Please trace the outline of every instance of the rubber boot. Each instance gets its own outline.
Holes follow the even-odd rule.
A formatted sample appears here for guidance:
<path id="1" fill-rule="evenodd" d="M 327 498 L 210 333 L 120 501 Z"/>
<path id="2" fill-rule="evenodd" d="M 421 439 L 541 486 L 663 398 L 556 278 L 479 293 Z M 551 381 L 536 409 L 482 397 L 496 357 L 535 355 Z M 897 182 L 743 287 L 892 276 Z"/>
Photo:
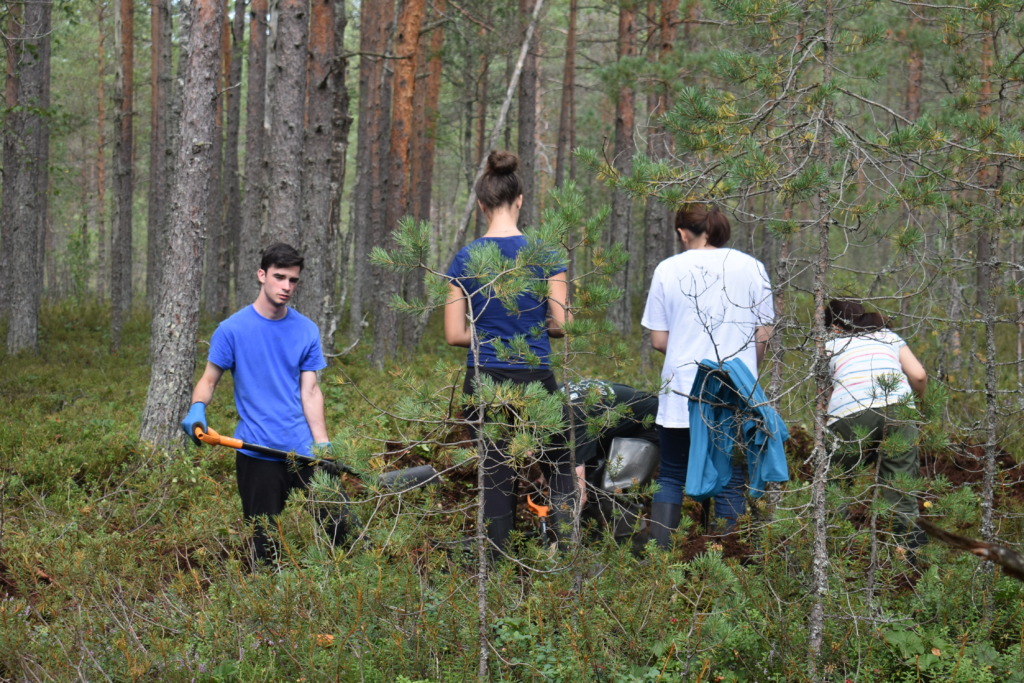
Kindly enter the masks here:
<path id="1" fill-rule="evenodd" d="M 678 527 L 681 516 L 681 504 L 677 503 L 653 502 L 651 507 L 650 524 L 650 535 L 660 549 L 665 550 L 671 548 L 671 535 Z"/>

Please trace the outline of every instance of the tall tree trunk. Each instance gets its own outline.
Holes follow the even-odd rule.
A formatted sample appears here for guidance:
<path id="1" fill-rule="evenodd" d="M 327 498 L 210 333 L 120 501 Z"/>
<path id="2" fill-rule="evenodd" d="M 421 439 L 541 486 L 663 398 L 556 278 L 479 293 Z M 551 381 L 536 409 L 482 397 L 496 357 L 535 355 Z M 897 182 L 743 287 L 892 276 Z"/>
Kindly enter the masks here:
<path id="1" fill-rule="evenodd" d="M 628 175 L 631 171 L 635 145 L 633 136 L 635 127 L 635 95 L 631 83 L 622 83 L 617 92 L 615 113 L 613 166 L 620 175 Z M 609 245 L 613 242 L 620 245 L 629 253 L 632 246 L 632 197 L 624 190 L 616 189 L 613 193 L 608 237 Z M 632 277 L 632 265 L 628 260 L 622 270 L 615 275 L 615 283 L 624 293 L 621 299 L 610 306 L 607 313 L 609 321 L 622 333 L 629 334 L 632 328 L 632 302 L 630 285 Z M 635 0 L 620 0 L 618 36 L 618 57 L 619 61 L 635 58 L 637 49 Z"/>
<path id="2" fill-rule="evenodd" d="M 244 181 L 245 185 L 238 253 L 236 257 L 236 295 L 239 301 L 244 301 L 254 295 L 255 278 L 260 250 L 266 246 L 263 242 L 267 167 L 265 149 L 266 144 L 265 111 L 267 56 L 268 0 L 250 0 L 247 87 L 245 153 Z"/>
<path id="3" fill-rule="evenodd" d="M 133 165 L 133 132 L 134 4 L 132 0 L 115 0 L 116 17 L 115 22 L 115 35 L 117 59 L 114 100 L 117 111 L 116 124 L 117 133 L 114 155 L 115 179 L 115 206 L 112 236 L 111 261 L 111 306 L 112 316 L 111 349 L 115 352 L 119 350 L 124 322 L 131 309 L 132 299 L 132 274 L 133 192 L 134 188 Z"/>
<path id="4" fill-rule="evenodd" d="M 336 184 L 334 137 L 337 133 L 332 126 L 335 115 L 336 87 L 343 87 L 344 61 L 340 62 L 341 82 L 336 77 L 336 37 L 335 5 L 341 3 L 336 0 L 312 0 L 307 73 L 308 74 L 304 165 L 303 172 L 303 211 L 301 231 L 301 248 L 306 260 L 302 289 L 296 306 L 317 323 L 323 338 L 323 347 L 328 350 L 333 348 L 334 307 L 337 240 L 339 217 L 334 213 Z"/>
<path id="5" fill-rule="evenodd" d="M 908 59 L 908 66 L 907 87 L 905 103 L 906 117 L 913 122 L 920 116 L 921 98 L 924 62 L 917 32 L 921 21 L 920 16 L 921 8 L 915 6 L 917 0 L 912 0 L 907 9 L 908 19 L 908 25 L 907 38 L 910 44 Z"/>
<path id="6" fill-rule="evenodd" d="M 217 320 L 227 316 L 229 299 L 227 289 L 230 278 L 226 270 L 226 257 L 227 243 L 224 204 L 226 193 L 224 185 L 224 130 L 226 85 L 229 78 L 230 32 L 227 16 L 222 18 L 221 40 L 219 56 L 220 76 L 215 117 L 215 132 L 212 152 L 215 160 L 210 181 L 209 217 L 208 221 L 203 284 L 202 311 Z"/>
<path id="7" fill-rule="evenodd" d="M 364 303 L 377 288 L 376 273 L 369 265 L 368 259 L 375 238 L 383 233 L 384 178 L 386 172 L 381 163 L 384 156 L 389 132 L 388 123 L 390 119 L 390 80 L 383 55 L 387 52 L 390 25 L 394 19 L 394 7 L 392 2 L 365 3 L 361 8 L 360 36 L 359 89 L 356 164 L 356 183 L 353 200 L 352 239 L 353 245 L 350 296 L 350 333 L 355 337 L 359 336 L 363 325 Z"/>
<path id="8" fill-rule="evenodd" d="M 238 303 L 250 297 L 240 297 L 238 287 L 241 268 L 237 258 L 242 219 L 239 147 L 241 121 L 242 69 L 246 11 L 246 0 L 235 0 L 234 12 L 230 32 L 230 63 L 227 70 L 228 80 L 226 85 L 227 101 L 225 120 L 224 155 L 222 184 L 224 189 L 224 231 L 225 235 L 224 268 L 224 286 L 227 309 L 232 311 Z"/>
<path id="9" fill-rule="evenodd" d="M 519 218 L 520 226 L 537 227 L 540 221 L 540 208 L 543 200 L 539 195 L 540 185 L 537 181 L 537 110 L 539 102 L 539 30 L 535 29 L 532 35 L 521 72 L 518 105 L 518 136 L 519 176 L 521 180 L 524 199 Z M 528 26 L 537 0 L 519 0 L 521 13 L 524 19 L 524 26 Z"/>
<path id="10" fill-rule="evenodd" d="M 24 18 L 22 4 L 13 4 L 4 25 L 5 35 L 5 69 L 3 151 L 2 181 L 0 208 L 0 266 L 4 272 L 9 272 L 11 265 L 10 245 L 13 241 L 13 228 L 19 220 L 18 207 L 21 170 L 18 138 L 22 133 L 23 123 L 21 113 L 17 108 L 20 95 L 20 49 Z M 9 296 L 10 278 L 2 278 L 0 282 L 0 319 L 5 318 L 10 310 Z"/>
<path id="11" fill-rule="evenodd" d="M 811 459 L 814 471 L 811 486 L 811 508 L 813 535 L 812 566 L 812 589 L 813 602 L 809 618 L 809 667 L 812 680 L 821 680 L 819 669 L 825 630 L 825 604 L 828 594 L 829 574 L 826 488 L 830 463 L 830 454 L 826 442 L 827 398 L 831 389 L 831 374 L 825 349 L 826 331 L 824 312 L 827 296 L 827 274 L 830 261 L 829 233 L 832 217 L 829 193 L 827 189 L 820 192 L 817 198 L 817 220 L 815 224 L 818 240 L 813 289 L 814 305 L 812 334 L 815 344 L 813 367 L 816 389 L 813 444 Z M 822 83 L 830 82 L 834 74 L 835 27 L 835 8 L 832 0 L 825 0 L 824 12 Z M 824 140 L 820 148 L 820 161 L 822 168 L 829 168 L 832 162 L 831 133 L 834 128 L 834 106 L 831 100 L 825 100 L 822 106 L 821 119 Z"/>
<path id="12" fill-rule="evenodd" d="M 438 107 L 442 77 L 444 38 L 444 23 L 439 22 L 422 37 L 422 45 L 416 52 L 417 65 L 416 69 L 417 79 L 415 90 L 413 112 L 414 118 L 411 169 L 412 194 L 411 213 L 416 220 L 429 221 L 431 217 L 433 174 L 437 135 L 437 123 Z M 444 10 L 444 0 L 437 0 L 434 4 L 434 11 L 440 20 Z"/>
<path id="13" fill-rule="evenodd" d="M 644 210 L 644 238 L 642 282 L 645 288 L 652 278 L 654 270 L 660 261 L 670 255 L 674 239 L 672 209 L 654 198 L 646 198 Z M 659 120 L 671 109 L 671 83 L 659 82 L 649 94 L 647 103 L 650 126 L 647 135 L 647 155 L 653 162 L 671 158 L 673 151 L 673 137 Z M 657 60 L 662 63 L 669 58 L 673 50 L 677 32 L 675 26 L 679 0 L 661 0 L 660 5 L 655 11 L 654 0 L 650 0 L 648 14 L 657 20 L 655 47 Z M 649 367 L 651 363 L 650 331 L 644 328 L 642 332 L 641 351 L 641 362 L 644 367 Z"/>
<path id="14" fill-rule="evenodd" d="M 269 158 L 273 160 L 274 172 L 268 187 L 268 241 L 282 241 L 297 246 L 300 242 L 301 182 L 306 74 L 306 55 L 308 43 L 309 0 L 277 0 L 277 29 L 271 48 L 274 54 L 268 84 L 270 95 L 268 102 L 270 123 Z"/>
<path id="15" fill-rule="evenodd" d="M 140 429 L 140 440 L 166 451 L 181 443 L 182 437 L 178 424 L 186 409 L 196 370 L 196 346 L 199 320 L 201 271 L 209 198 L 209 179 L 214 164 L 213 151 L 217 92 L 219 80 L 218 60 L 224 3 L 220 0 L 191 0 L 187 47 L 183 69 L 184 79 L 180 141 L 170 207 L 170 226 L 166 261 L 151 330 L 151 378 Z"/>
<path id="16" fill-rule="evenodd" d="M 3 247 L 8 254 L 7 266 L 17 271 L 4 294 L 9 306 L 6 345 L 8 354 L 38 350 L 39 307 L 43 281 L 41 245 L 48 205 L 48 163 L 49 129 L 46 111 L 50 105 L 49 63 L 52 2 L 44 1 L 24 4 L 20 14 L 16 11 L 10 14 L 10 33 L 18 38 L 8 46 L 8 71 L 7 98 L 14 98 L 16 109 L 8 112 L 4 125 L 3 210 L 8 229 Z"/>
<path id="17" fill-rule="evenodd" d="M 337 2 L 335 8 L 334 46 L 335 62 L 331 77 L 334 81 L 333 92 L 334 96 L 332 129 L 334 133 L 331 143 L 333 158 L 331 165 L 331 209 L 330 214 L 333 218 L 332 224 L 338 230 L 342 219 L 341 208 L 343 191 L 347 169 L 347 158 L 350 131 L 353 120 L 350 111 L 350 103 L 347 85 L 348 58 L 340 56 L 345 54 L 345 38 L 347 23 L 347 16 L 344 2 Z M 325 326 L 321 328 L 321 333 L 329 339 L 333 340 L 338 326 L 341 312 L 344 308 L 347 290 L 343 288 L 337 299 Z M 336 292 L 340 282 L 346 282 L 345 264 L 351 262 L 346 258 L 349 253 L 353 231 L 350 229 L 346 234 L 347 239 L 343 241 L 341 250 L 335 250 L 335 256 L 341 258 L 332 286 Z"/>
<path id="18" fill-rule="evenodd" d="M 556 153 L 555 186 L 561 189 L 566 179 L 566 172 L 573 150 L 573 143 L 575 119 L 575 67 L 577 10 L 578 0 L 570 0 L 563 70 L 561 101 Z M 574 179 L 574 173 L 568 173 L 569 179 Z"/>
<path id="19" fill-rule="evenodd" d="M 409 214 L 417 221 L 431 222 L 433 177 L 437 132 L 438 107 L 442 77 L 442 52 L 445 38 L 443 18 L 444 0 L 437 0 L 432 5 L 434 25 L 429 31 L 421 32 L 415 55 L 416 84 L 414 88 L 412 136 L 410 154 L 410 193 Z M 429 312 L 425 312 L 407 321 L 405 343 L 409 348 L 418 344 L 429 320 Z M 406 293 L 409 298 L 418 299 L 423 298 L 425 285 L 423 277 L 410 273 L 406 278 Z"/>
<path id="20" fill-rule="evenodd" d="M 384 234 L 380 235 L 379 243 L 387 249 L 395 246 L 390 236 L 398 227 L 399 220 L 410 211 L 410 145 L 412 138 L 413 106 L 415 82 L 415 54 L 426 9 L 425 0 L 405 0 L 396 27 L 392 83 L 391 126 L 387 160 Z M 379 367 L 386 360 L 394 357 L 402 343 L 398 314 L 387 304 L 394 294 L 402 293 L 402 275 L 375 267 L 382 303 L 377 312 L 372 359 Z"/>
<path id="21" fill-rule="evenodd" d="M 477 143 L 475 156 L 467 169 L 469 190 L 474 192 L 475 184 L 475 178 L 473 169 L 480 164 L 481 160 L 486 159 L 490 151 L 487 136 L 487 115 L 489 100 L 489 76 L 491 56 L 485 49 L 480 56 L 479 75 L 477 82 L 476 109 L 476 135 Z M 484 215 L 478 211 L 474 234 L 476 238 L 482 235 L 486 228 L 486 223 Z M 481 28 L 481 36 L 485 35 L 485 30 Z"/>
<path id="22" fill-rule="evenodd" d="M 97 190 L 96 199 L 97 205 L 96 222 L 97 228 L 96 289 L 101 298 L 109 292 L 108 261 L 108 245 L 106 225 L 106 145 L 105 130 L 106 114 L 105 110 L 106 98 L 104 85 L 106 68 L 104 39 L 106 32 L 105 27 L 104 2 L 96 2 L 98 35 L 97 58 L 98 71 L 97 86 L 97 139 L 96 156 Z"/>
<path id="23" fill-rule="evenodd" d="M 167 205 L 173 148 L 170 144 L 169 130 L 172 82 L 171 67 L 171 29 L 170 0 L 151 0 L 151 103 L 148 205 L 147 210 L 147 242 L 146 297 L 148 307 L 152 310 L 156 300 L 156 289 L 158 285 L 166 251 Z"/>

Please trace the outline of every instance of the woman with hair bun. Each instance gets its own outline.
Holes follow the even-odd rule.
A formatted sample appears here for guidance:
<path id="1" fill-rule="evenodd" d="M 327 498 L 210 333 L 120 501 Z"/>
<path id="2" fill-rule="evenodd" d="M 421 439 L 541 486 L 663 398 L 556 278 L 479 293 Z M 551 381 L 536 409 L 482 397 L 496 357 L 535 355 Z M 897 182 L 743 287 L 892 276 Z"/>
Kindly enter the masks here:
<path id="1" fill-rule="evenodd" d="M 660 547 L 669 548 L 671 534 L 679 524 L 690 449 L 690 408 L 688 399 L 702 359 L 722 363 L 738 358 L 756 379 L 775 313 L 770 283 L 763 263 L 744 253 L 724 246 L 732 235 L 728 218 L 714 205 L 688 205 L 676 213 L 675 230 L 685 251 L 660 262 L 654 273 L 641 324 L 651 331 L 652 348 L 666 354 L 661 374 L 663 385 L 656 422 L 660 431 L 661 455 L 657 492 L 653 496 L 651 515 L 651 535 Z M 743 467 L 737 464 L 725 489 L 715 497 L 715 515 L 731 529 L 745 509 Z"/>
<path id="2" fill-rule="evenodd" d="M 531 291 L 519 294 L 514 311 L 510 311 L 491 291 L 490 282 L 469 276 L 468 268 L 473 252 L 482 249 L 495 249 L 511 262 L 530 244 L 517 225 L 523 198 L 520 179 L 517 174 L 518 158 L 508 151 L 490 151 L 485 171 L 475 187 L 478 205 L 488 222 L 486 233 L 459 251 L 446 271 L 450 282 L 444 317 L 445 338 L 449 345 L 469 348 L 463 394 L 473 396 L 481 375 L 489 377 L 497 383 L 522 384 L 539 383 L 551 394 L 559 388 L 550 364 L 551 347 L 549 338 L 564 336 L 563 326 L 569 318 L 566 265 L 530 267 L 537 279 L 546 281 L 547 297 L 539 296 Z M 502 551 L 513 527 L 516 501 L 516 472 L 503 450 L 504 444 L 488 442 L 484 458 L 484 512 L 489 540 Z M 561 472 L 551 480 L 552 497 L 565 499 L 574 491 L 572 472 Z M 530 358 L 510 352 L 516 338 L 526 339 Z M 471 408 L 466 417 L 472 422 L 476 417 Z"/>
<path id="3" fill-rule="evenodd" d="M 883 498 L 892 504 L 897 514 L 894 529 L 898 535 L 905 535 L 904 544 L 911 549 L 924 542 L 927 536 L 914 530 L 914 521 L 918 516 L 917 501 L 892 486 L 892 481 L 901 475 L 917 478 L 920 474 L 917 443 L 919 430 L 915 422 L 900 418 L 898 406 L 912 404 L 914 395 L 923 399 L 928 375 L 903 338 L 887 328 L 887 323 L 878 312 L 870 312 L 858 301 L 832 299 L 825 310 L 825 323 L 834 335 L 825 342 L 832 378 L 832 390 L 828 406 L 827 425 L 842 441 L 857 447 L 837 450 L 834 463 L 849 470 L 862 462 L 877 460 Z M 889 435 L 898 435 L 895 443 L 906 444 L 908 448 L 890 449 L 881 448 L 882 441 Z"/>

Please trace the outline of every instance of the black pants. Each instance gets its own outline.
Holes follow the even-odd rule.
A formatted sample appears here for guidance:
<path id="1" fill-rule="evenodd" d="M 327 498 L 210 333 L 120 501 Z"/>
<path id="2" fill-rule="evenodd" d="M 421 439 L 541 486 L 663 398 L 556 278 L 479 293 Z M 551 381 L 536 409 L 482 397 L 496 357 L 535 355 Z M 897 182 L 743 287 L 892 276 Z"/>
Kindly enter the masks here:
<path id="1" fill-rule="evenodd" d="M 484 471 L 484 516 L 487 522 L 487 536 L 497 548 L 504 549 L 509 534 L 513 527 L 517 499 L 516 490 L 517 473 L 506 452 L 508 443 L 502 439 L 494 440 L 486 439 L 482 464 Z M 552 369 L 515 369 L 475 368 L 469 367 L 463 387 L 464 395 L 474 396 L 477 373 L 489 377 L 497 383 L 523 385 L 538 382 L 550 393 L 556 393 L 559 387 Z M 553 464 L 549 486 L 553 498 L 569 496 L 574 492 L 575 480 L 567 462 Z M 475 439 L 477 433 L 475 422 L 479 420 L 476 405 L 470 404 L 466 410 L 465 417 L 470 423 L 470 430 Z M 505 421 L 501 416 L 484 414 L 483 418 L 485 422 Z M 537 452 L 544 451 L 543 444 L 537 443 Z"/>
<path id="2" fill-rule="evenodd" d="M 236 476 L 245 520 L 254 526 L 251 550 L 253 561 L 265 562 L 273 559 L 276 548 L 272 538 L 275 534 L 275 519 L 283 510 L 290 493 L 296 489 L 306 489 L 317 468 L 308 464 L 263 460 L 250 457 L 239 452 L 236 456 Z M 347 515 L 345 511 L 330 511 L 317 507 L 316 517 L 323 526 L 333 544 L 339 544 L 347 534 Z"/>

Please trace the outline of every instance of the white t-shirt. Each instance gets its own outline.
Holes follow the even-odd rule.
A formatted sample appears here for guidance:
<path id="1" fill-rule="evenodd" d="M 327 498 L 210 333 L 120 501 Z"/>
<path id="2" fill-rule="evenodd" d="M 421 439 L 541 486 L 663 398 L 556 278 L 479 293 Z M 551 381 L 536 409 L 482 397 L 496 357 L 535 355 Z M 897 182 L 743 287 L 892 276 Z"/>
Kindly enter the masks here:
<path id="1" fill-rule="evenodd" d="M 900 349 L 907 344 L 899 335 L 887 329 L 874 332 L 853 336 L 840 336 L 827 340 L 825 346 L 833 379 L 833 389 L 828 408 L 828 424 L 869 408 L 878 408 L 897 403 L 913 391 L 900 363 Z"/>
<path id="2" fill-rule="evenodd" d="M 642 321 L 642 326 L 655 331 L 667 331 L 669 335 L 662 375 L 665 391 L 660 395 L 657 424 L 671 428 L 689 428 L 688 399 L 671 390 L 689 394 L 700 361 L 706 359 L 722 362 L 736 357 L 747 365 L 753 375 L 757 375 L 755 328 L 772 324 L 774 309 L 770 283 L 763 264 L 748 254 L 728 248 L 690 250 L 662 261 L 655 270 Z"/>

